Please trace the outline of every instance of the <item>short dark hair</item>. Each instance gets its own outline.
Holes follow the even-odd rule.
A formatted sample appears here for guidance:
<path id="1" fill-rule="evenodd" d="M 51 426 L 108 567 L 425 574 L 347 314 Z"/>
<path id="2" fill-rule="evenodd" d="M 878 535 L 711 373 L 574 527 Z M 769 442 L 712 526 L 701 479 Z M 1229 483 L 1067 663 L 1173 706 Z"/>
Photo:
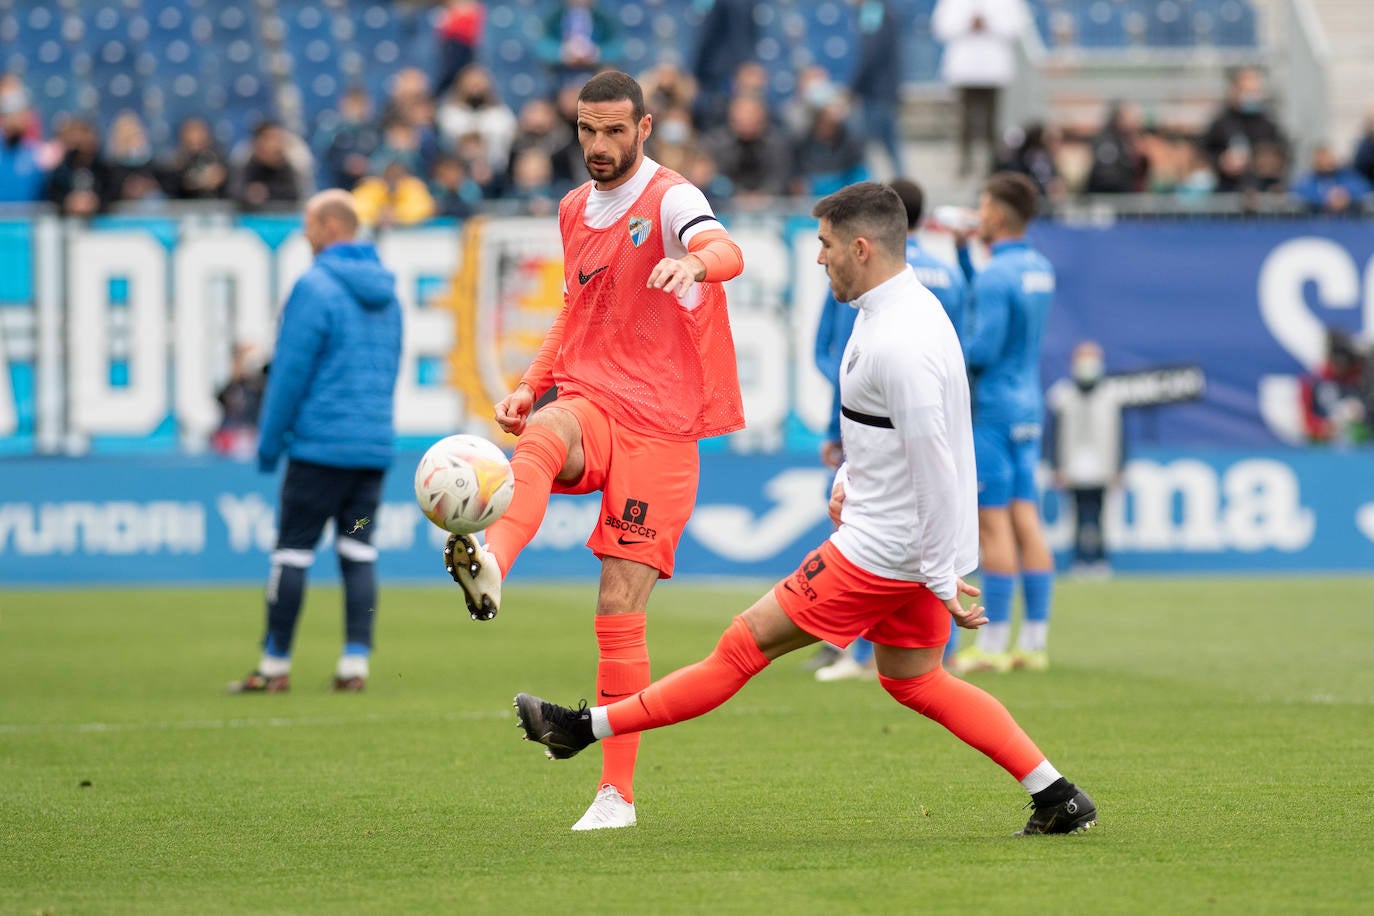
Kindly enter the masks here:
<path id="1" fill-rule="evenodd" d="M 646 108 L 642 88 L 634 78 L 623 72 L 614 70 L 607 70 L 594 75 L 584 85 L 576 98 L 579 103 L 611 102 L 628 100 L 632 103 L 633 117 L 636 122 L 640 121 L 646 113 Z"/>
<path id="2" fill-rule="evenodd" d="M 1022 228 L 1031 221 L 1037 213 L 1039 205 L 1039 190 L 1035 183 L 1027 176 L 1019 173 L 1003 171 L 993 174 L 986 182 L 984 190 L 993 200 L 1003 205 L 1019 223 Z"/>
<path id="3" fill-rule="evenodd" d="M 874 182 L 861 182 L 845 187 L 815 203 L 812 213 L 816 218 L 828 220 L 833 228 L 856 237 L 865 237 L 885 249 L 890 255 L 904 256 L 906 241 L 906 214 L 902 201 L 897 192 L 888 186 Z"/>
<path id="4" fill-rule="evenodd" d="M 925 196 L 922 187 L 914 181 L 904 178 L 897 178 L 889 182 L 889 187 L 896 191 L 904 206 L 906 214 L 908 232 L 915 230 L 919 225 L 924 212 Z"/>

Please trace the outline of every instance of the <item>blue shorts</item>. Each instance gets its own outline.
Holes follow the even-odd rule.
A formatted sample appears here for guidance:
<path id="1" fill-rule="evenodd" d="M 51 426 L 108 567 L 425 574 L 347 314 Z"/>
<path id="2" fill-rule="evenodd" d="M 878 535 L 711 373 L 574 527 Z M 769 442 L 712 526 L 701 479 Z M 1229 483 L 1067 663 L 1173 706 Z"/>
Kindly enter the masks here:
<path id="1" fill-rule="evenodd" d="M 314 551 L 328 522 L 334 521 L 336 536 L 369 545 L 376 526 L 368 521 L 377 518 L 385 469 L 332 467 L 291 458 L 288 462 L 280 493 L 276 549 Z"/>
<path id="2" fill-rule="evenodd" d="M 978 504 L 980 508 L 1004 508 L 1013 500 L 1038 501 L 1039 495 L 1035 480 L 1035 474 L 1041 453 L 1041 429 L 1039 424 L 983 424 L 975 421 L 973 430 L 978 486 Z"/>

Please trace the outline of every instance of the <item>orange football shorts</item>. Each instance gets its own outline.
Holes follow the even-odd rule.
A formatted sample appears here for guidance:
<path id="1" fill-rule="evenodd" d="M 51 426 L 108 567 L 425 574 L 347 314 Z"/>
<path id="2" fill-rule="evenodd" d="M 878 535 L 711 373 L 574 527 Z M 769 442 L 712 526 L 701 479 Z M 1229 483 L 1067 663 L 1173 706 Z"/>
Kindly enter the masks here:
<path id="1" fill-rule="evenodd" d="M 843 648 L 862 635 L 875 643 L 904 648 L 942 647 L 950 640 L 950 614 L 944 603 L 921 583 L 888 579 L 868 573 L 847 560 L 829 539 L 808 555 L 796 571 L 774 585 L 773 594 L 789 618 L 802 630 Z"/>
<path id="2" fill-rule="evenodd" d="M 676 547 L 694 507 L 699 479 L 699 456 L 697 442 L 656 439 L 622 427 L 585 397 L 563 395 L 547 406 L 572 412 L 580 424 L 585 467 L 579 480 L 569 484 L 554 481 L 553 492 L 578 495 L 601 490 L 603 498 L 597 525 L 585 545 L 599 558 L 616 557 L 633 561 L 658 569 L 660 578 L 669 578 L 673 574 Z"/>

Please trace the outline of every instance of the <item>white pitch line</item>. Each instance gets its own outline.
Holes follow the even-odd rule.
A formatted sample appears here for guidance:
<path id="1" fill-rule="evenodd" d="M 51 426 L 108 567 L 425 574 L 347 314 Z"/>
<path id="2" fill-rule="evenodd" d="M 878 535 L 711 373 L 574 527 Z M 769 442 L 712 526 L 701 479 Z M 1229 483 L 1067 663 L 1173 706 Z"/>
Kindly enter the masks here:
<path id="1" fill-rule="evenodd" d="M 354 716 L 240 718 L 216 720 L 197 720 L 108 723 L 100 722 L 74 723 L 0 723 L 0 735 L 49 734 L 59 733 L 78 734 L 99 734 L 144 731 L 207 731 L 255 728 L 334 727 L 384 723 L 388 724 L 442 721 L 453 722 L 514 718 L 514 711 L 453 712 L 430 715 L 393 715 L 373 714 Z M 785 706 L 739 706 L 720 710 L 718 714 L 737 715 L 787 715 L 793 708 Z"/>
<path id="2" fill-rule="evenodd" d="M 0 724 L 0 734 L 25 734 L 58 733 L 90 734 L 141 731 L 221 730 L 251 728 L 333 727 L 363 724 L 426 721 L 464 721 L 506 718 L 514 713 L 494 712 L 448 713 L 426 716 L 404 716 L 373 714 L 358 716 L 239 718 L 233 719 L 105 723 L 101 722 L 67 723 Z"/>

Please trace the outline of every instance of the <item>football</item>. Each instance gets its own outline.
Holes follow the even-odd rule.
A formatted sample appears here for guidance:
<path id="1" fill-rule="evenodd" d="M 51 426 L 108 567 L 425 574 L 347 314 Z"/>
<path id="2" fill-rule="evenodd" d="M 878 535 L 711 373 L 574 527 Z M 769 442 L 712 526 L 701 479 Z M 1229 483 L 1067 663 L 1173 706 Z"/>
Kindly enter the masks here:
<path id="1" fill-rule="evenodd" d="M 508 458 L 496 444 L 478 436 L 462 434 L 447 437 L 436 442 L 427 450 L 417 466 L 414 481 L 415 495 L 422 512 L 434 524 L 452 533 L 469 534 L 483 530 L 501 517 L 509 505 L 514 489 L 514 477 Z"/>

